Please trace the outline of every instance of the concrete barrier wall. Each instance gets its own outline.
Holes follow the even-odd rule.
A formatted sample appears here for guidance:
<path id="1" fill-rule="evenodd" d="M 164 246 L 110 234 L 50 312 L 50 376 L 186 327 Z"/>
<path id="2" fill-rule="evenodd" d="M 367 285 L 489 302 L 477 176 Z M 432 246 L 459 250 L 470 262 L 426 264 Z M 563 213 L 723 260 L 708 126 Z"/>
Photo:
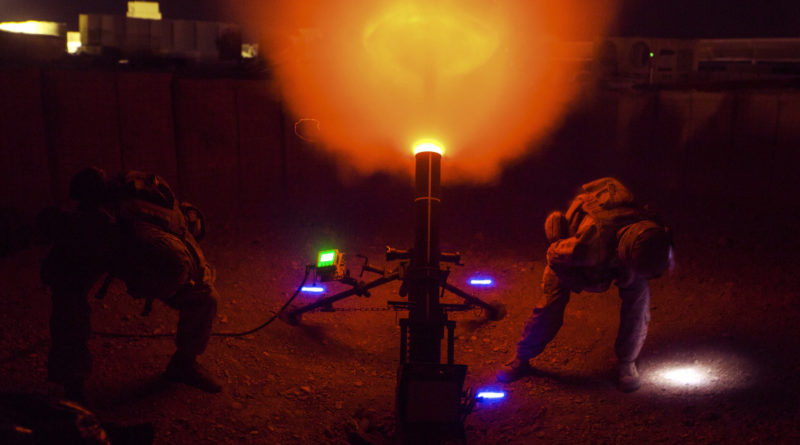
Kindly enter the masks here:
<path id="1" fill-rule="evenodd" d="M 286 201 L 307 202 L 323 211 L 336 203 L 332 199 L 341 189 L 332 158 L 293 134 L 293 119 L 263 80 L 225 79 L 191 79 L 160 72 L 125 72 L 36 67 L 0 69 L 0 183 L 2 190 L 1 206 L 30 214 L 53 202 L 65 202 L 70 175 L 87 166 L 96 165 L 115 173 L 125 169 L 153 170 L 166 178 L 183 198 L 193 202 L 215 218 L 224 220 L 250 208 L 281 208 Z M 616 173 L 635 182 L 658 183 L 671 190 L 711 195 L 735 193 L 746 199 L 779 192 L 788 197 L 800 192 L 795 172 L 800 171 L 800 92 L 784 91 L 602 91 L 584 100 L 553 137 L 548 152 L 522 164 L 557 180 L 552 172 L 572 171 L 575 180 Z M 731 189 L 730 184 L 744 184 Z"/>

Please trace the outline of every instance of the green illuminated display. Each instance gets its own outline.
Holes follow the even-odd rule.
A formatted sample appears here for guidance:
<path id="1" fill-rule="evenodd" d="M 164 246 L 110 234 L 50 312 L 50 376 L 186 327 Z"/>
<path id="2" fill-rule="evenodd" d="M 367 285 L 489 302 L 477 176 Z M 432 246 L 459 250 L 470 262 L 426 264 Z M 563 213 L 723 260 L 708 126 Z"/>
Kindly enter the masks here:
<path id="1" fill-rule="evenodd" d="M 324 251 L 320 251 L 319 254 L 317 266 L 319 268 L 333 266 L 335 263 L 337 252 L 336 250 L 326 250 Z"/>

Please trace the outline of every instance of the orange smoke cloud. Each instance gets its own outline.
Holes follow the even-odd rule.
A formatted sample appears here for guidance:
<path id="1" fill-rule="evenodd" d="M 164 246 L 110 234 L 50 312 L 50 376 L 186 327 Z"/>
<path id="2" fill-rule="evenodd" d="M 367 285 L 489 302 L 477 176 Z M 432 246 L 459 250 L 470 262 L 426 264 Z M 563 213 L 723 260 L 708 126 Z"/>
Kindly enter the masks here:
<path id="1" fill-rule="evenodd" d="M 446 179 L 486 181 L 496 176 L 503 164 L 521 155 L 543 137 L 563 115 L 578 86 L 572 81 L 574 68 L 564 63 L 555 43 L 559 40 L 597 39 L 613 15 L 612 0 L 501 1 L 479 0 L 426 1 L 382 0 L 297 0 L 253 3 L 258 7 L 246 10 L 248 24 L 261 31 L 285 101 L 297 118 L 317 119 L 323 147 L 338 152 L 347 163 L 359 171 L 398 170 L 410 159 L 413 142 L 422 139 L 436 139 L 445 147 Z"/>

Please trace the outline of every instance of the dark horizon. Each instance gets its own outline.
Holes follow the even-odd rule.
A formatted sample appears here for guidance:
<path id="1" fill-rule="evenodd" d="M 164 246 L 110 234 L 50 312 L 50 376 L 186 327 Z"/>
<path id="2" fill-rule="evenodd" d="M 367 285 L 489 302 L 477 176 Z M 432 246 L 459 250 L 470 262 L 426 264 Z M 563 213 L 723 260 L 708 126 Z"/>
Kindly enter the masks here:
<path id="1" fill-rule="evenodd" d="M 700 2 L 689 0 L 660 1 L 622 0 L 620 10 L 608 34 L 616 36 L 633 36 L 675 38 L 739 38 L 800 37 L 800 11 L 795 0 L 773 0 L 766 2 L 748 2 L 725 0 L 707 0 Z M 68 2 L 53 0 L 5 0 L 0 16 L 0 21 L 14 21 L 35 19 L 64 22 L 72 29 L 78 29 L 78 14 L 85 13 L 124 14 L 127 9 L 127 1 L 110 2 L 106 0 L 79 0 Z M 235 12 L 226 7 L 227 0 L 174 0 L 159 2 L 162 15 L 166 18 L 238 22 Z"/>

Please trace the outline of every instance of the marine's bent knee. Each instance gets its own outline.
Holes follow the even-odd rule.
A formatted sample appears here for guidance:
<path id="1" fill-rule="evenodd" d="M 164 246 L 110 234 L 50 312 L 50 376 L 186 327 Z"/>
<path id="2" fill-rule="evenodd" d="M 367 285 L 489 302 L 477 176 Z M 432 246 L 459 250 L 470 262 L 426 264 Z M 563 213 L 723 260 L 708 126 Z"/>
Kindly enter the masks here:
<path id="1" fill-rule="evenodd" d="M 218 295 L 214 287 L 204 284 L 187 284 L 182 288 L 171 298 L 164 301 L 172 307 L 180 310 L 192 308 L 192 309 L 205 311 L 216 313 L 218 305 Z"/>

